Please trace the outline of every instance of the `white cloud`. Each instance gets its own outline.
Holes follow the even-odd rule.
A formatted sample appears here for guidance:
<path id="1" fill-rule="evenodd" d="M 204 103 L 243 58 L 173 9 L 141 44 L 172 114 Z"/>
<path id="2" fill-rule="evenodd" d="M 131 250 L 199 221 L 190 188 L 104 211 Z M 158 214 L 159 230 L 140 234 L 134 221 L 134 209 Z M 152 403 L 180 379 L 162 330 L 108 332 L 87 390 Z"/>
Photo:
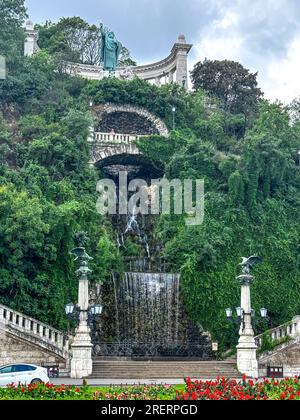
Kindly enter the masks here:
<path id="1" fill-rule="evenodd" d="M 286 103 L 291 101 L 300 94 L 300 79 L 299 75 L 300 61 L 300 38 L 299 11 L 299 5 L 292 0 L 264 0 L 263 5 L 261 0 L 236 0 L 228 2 L 216 0 L 215 4 L 219 6 L 219 17 L 208 23 L 206 27 L 201 30 L 197 37 L 191 59 L 191 65 L 206 57 L 210 59 L 231 59 L 239 62 L 252 71 L 259 73 L 258 79 L 260 86 L 268 99 L 274 100 L 278 99 Z"/>
<path id="2" fill-rule="evenodd" d="M 262 83 L 265 87 L 268 97 L 273 100 L 278 99 L 286 103 L 291 102 L 296 97 L 300 97 L 300 79 L 299 75 L 300 63 L 300 34 L 288 45 L 286 57 L 280 60 L 275 58 L 268 63 L 265 74 L 262 78 Z"/>

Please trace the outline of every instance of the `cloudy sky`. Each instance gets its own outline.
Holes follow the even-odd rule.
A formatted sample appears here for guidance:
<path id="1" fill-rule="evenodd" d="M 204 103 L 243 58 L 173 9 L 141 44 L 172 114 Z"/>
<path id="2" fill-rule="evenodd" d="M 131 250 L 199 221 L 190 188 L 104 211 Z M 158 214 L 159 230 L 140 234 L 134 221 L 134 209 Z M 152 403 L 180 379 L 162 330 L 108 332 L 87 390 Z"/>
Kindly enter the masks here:
<path id="1" fill-rule="evenodd" d="M 188 63 L 191 69 L 196 62 L 207 57 L 211 59 L 231 59 L 239 61 L 248 68 L 259 73 L 259 82 L 266 96 L 272 100 L 278 99 L 287 103 L 300 94 L 300 0 L 83 0 L 26 0 L 30 18 L 36 23 L 48 20 L 56 21 L 62 16 L 80 16 L 92 23 L 102 22 L 114 30 L 122 43 L 127 46 L 139 64 L 162 59 L 168 55 L 173 44 L 180 33 L 185 33 L 188 42 L 195 44 Z"/>

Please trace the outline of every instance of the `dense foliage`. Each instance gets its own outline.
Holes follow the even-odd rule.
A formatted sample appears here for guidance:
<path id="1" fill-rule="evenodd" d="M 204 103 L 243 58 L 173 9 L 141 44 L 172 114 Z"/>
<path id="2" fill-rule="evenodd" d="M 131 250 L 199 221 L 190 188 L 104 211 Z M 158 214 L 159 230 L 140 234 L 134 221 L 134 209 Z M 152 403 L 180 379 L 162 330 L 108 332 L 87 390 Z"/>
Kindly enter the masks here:
<path id="1" fill-rule="evenodd" d="M 6 58 L 7 65 L 12 69 L 20 62 L 23 51 L 23 45 L 25 37 L 24 32 L 21 27 L 27 15 L 24 3 L 24 0 L 0 0 L 0 54 Z"/>
<path id="2" fill-rule="evenodd" d="M 122 260 L 109 222 L 96 213 L 96 184 L 99 174 L 89 166 L 89 149 L 86 139 L 91 120 L 89 105 L 91 100 L 96 104 L 107 102 L 126 103 L 144 107 L 164 120 L 172 128 L 172 106 L 176 107 L 176 130 L 167 138 L 156 136 L 140 140 L 140 148 L 149 158 L 164 162 L 167 178 L 205 179 L 205 218 L 202 226 L 187 227 L 183 216 L 160 216 L 154 231 L 168 263 L 182 273 L 182 295 L 187 309 L 193 320 L 202 324 L 224 348 L 236 341 L 235 328 L 227 323 L 224 308 L 239 305 L 239 287 L 235 279 L 240 257 L 256 253 L 263 257 L 264 263 L 258 267 L 253 288 L 253 305 L 256 310 L 263 306 L 269 309 L 274 324 L 285 322 L 300 312 L 299 252 L 300 182 L 298 155 L 300 148 L 300 123 L 296 115 L 291 126 L 289 112 L 279 103 L 258 102 L 256 118 L 245 126 L 238 113 L 231 113 L 203 91 L 188 92 L 176 85 L 154 86 L 138 79 L 128 82 L 110 78 L 97 82 L 64 75 L 57 72 L 49 45 L 31 58 L 20 58 L 14 66 L 8 65 L 8 77 L 0 83 L 0 196 L 0 301 L 12 307 L 58 327 L 64 326 L 64 303 L 76 299 L 77 281 L 74 275 L 74 264 L 70 255 L 75 232 L 85 230 L 90 237 L 89 252 L 94 258 L 92 280 L 104 281 L 111 273 L 122 269 Z M 10 25 L 6 44 L 0 43 L 0 54 L 15 58 L 9 53 L 19 48 L 25 11 L 20 0 L 12 2 L 0 0 L 0 5 L 14 5 L 15 15 L 11 15 L 16 25 Z M 0 11 L 0 31 L 6 21 Z M 267 326 L 262 325 L 259 332 Z"/>
<path id="3" fill-rule="evenodd" d="M 257 77 L 257 73 L 254 74 L 237 62 L 226 60 L 221 61 L 204 59 L 204 61 L 196 64 L 191 74 L 194 90 L 203 89 L 216 98 L 220 100 L 223 107 L 226 111 L 235 114 L 248 114 L 256 108 L 258 102 L 263 94 L 258 86 Z"/>

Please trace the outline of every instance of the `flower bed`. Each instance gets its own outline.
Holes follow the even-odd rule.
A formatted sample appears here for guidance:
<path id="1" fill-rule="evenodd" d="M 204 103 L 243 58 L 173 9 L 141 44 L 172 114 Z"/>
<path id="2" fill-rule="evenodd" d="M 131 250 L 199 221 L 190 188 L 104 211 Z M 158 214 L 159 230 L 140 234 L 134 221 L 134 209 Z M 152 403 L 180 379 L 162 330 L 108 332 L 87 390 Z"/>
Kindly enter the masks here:
<path id="1" fill-rule="evenodd" d="M 272 380 L 255 381 L 249 380 L 248 381 L 245 376 L 241 382 L 224 378 L 218 378 L 213 381 L 193 381 L 188 378 L 185 386 L 175 386 L 161 385 L 153 386 L 147 385 L 125 386 L 119 386 L 92 388 L 85 385 L 81 387 L 69 386 L 55 386 L 51 384 L 38 384 L 26 386 L 10 386 L 6 388 L 0 388 L 0 400 L 195 400 L 300 400 L 300 383 L 298 379 Z"/>
<path id="2" fill-rule="evenodd" d="M 59 386 L 55 386 L 51 384 L 33 384 L 35 385 L 23 386 L 16 386 L 12 385 L 6 388 L 0 388 L 0 400 L 162 400 L 175 399 L 175 388 L 169 385 L 162 385 L 152 386 L 146 385 L 102 387 L 97 389 L 83 385 L 82 387 L 68 386 L 63 385 Z"/>
<path id="3" fill-rule="evenodd" d="M 271 380 L 266 379 L 262 381 L 255 381 L 251 380 L 247 381 L 245 375 L 240 383 L 235 380 L 229 380 L 225 378 L 219 378 L 215 381 L 192 381 L 189 377 L 186 381 L 186 389 L 182 392 L 176 392 L 176 399 L 179 400 L 300 400 L 300 384 L 298 379 L 287 379 L 280 381 L 275 379 Z"/>
<path id="4" fill-rule="evenodd" d="M 17 386 L 11 385 L 6 388 L 0 388 L 0 399 L 3 400 L 73 400 L 88 399 L 89 389 L 85 386 L 82 387 L 68 386 L 63 385 L 59 386 L 55 386 L 51 384 L 32 384 L 34 385 L 22 386 L 23 385 Z"/>
<path id="5" fill-rule="evenodd" d="M 175 395 L 175 390 L 173 386 L 167 385 L 148 386 L 146 385 L 138 385 L 136 386 L 127 386 L 125 387 L 121 386 L 117 386 L 111 387 L 105 390 L 98 391 L 93 394 L 93 399 L 96 400 L 155 400 L 174 399 Z"/>

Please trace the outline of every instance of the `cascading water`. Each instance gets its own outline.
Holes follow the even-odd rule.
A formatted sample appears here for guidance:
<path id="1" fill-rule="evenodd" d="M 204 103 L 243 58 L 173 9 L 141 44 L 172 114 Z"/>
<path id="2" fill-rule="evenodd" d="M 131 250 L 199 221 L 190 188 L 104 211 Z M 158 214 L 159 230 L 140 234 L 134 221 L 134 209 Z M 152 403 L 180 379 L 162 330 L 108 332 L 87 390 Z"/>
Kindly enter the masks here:
<path id="1" fill-rule="evenodd" d="M 93 332 L 94 356 L 105 357 L 124 357 L 150 359 L 155 358 L 195 358 L 204 360 L 212 358 L 210 335 L 191 322 L 186 314 L 180 298 L 180 275 L 172 272 L 171 268 L 166 266 L 161 257 L 161 246 L 154 236 L 155 216 L 140 214 L 136 207 L 129 215 L 111 215 L 111 221 L 115 234 L 117 244 L 127 266 L 126 272 L 122 274 L 112 274 L 111 281 L 103 284 L 96 300 L 102 303 L 104 309 Z M 154 192 L 149 190 L 149 203 Z"/>
<path id="2" fill-rule="evenodd" d="M 107 284 L 103 286 L 101 299 L 104 304 L 104 314 L 100 321 L 102 334 L 95 342 L 95 355 L 102 356 L 119 356 L 147 358 L 174 357 L 192 357 L 204 359 L 211 359 L 211 348 L 210 337 L 200 329 L 192 325 L 186 316 L 180 301 L 180 275 L 168 273 L 149 273 L 127 272 L 120 276 L 112 275 L 113 296 L 111 297 L 111 285 Z"/>

